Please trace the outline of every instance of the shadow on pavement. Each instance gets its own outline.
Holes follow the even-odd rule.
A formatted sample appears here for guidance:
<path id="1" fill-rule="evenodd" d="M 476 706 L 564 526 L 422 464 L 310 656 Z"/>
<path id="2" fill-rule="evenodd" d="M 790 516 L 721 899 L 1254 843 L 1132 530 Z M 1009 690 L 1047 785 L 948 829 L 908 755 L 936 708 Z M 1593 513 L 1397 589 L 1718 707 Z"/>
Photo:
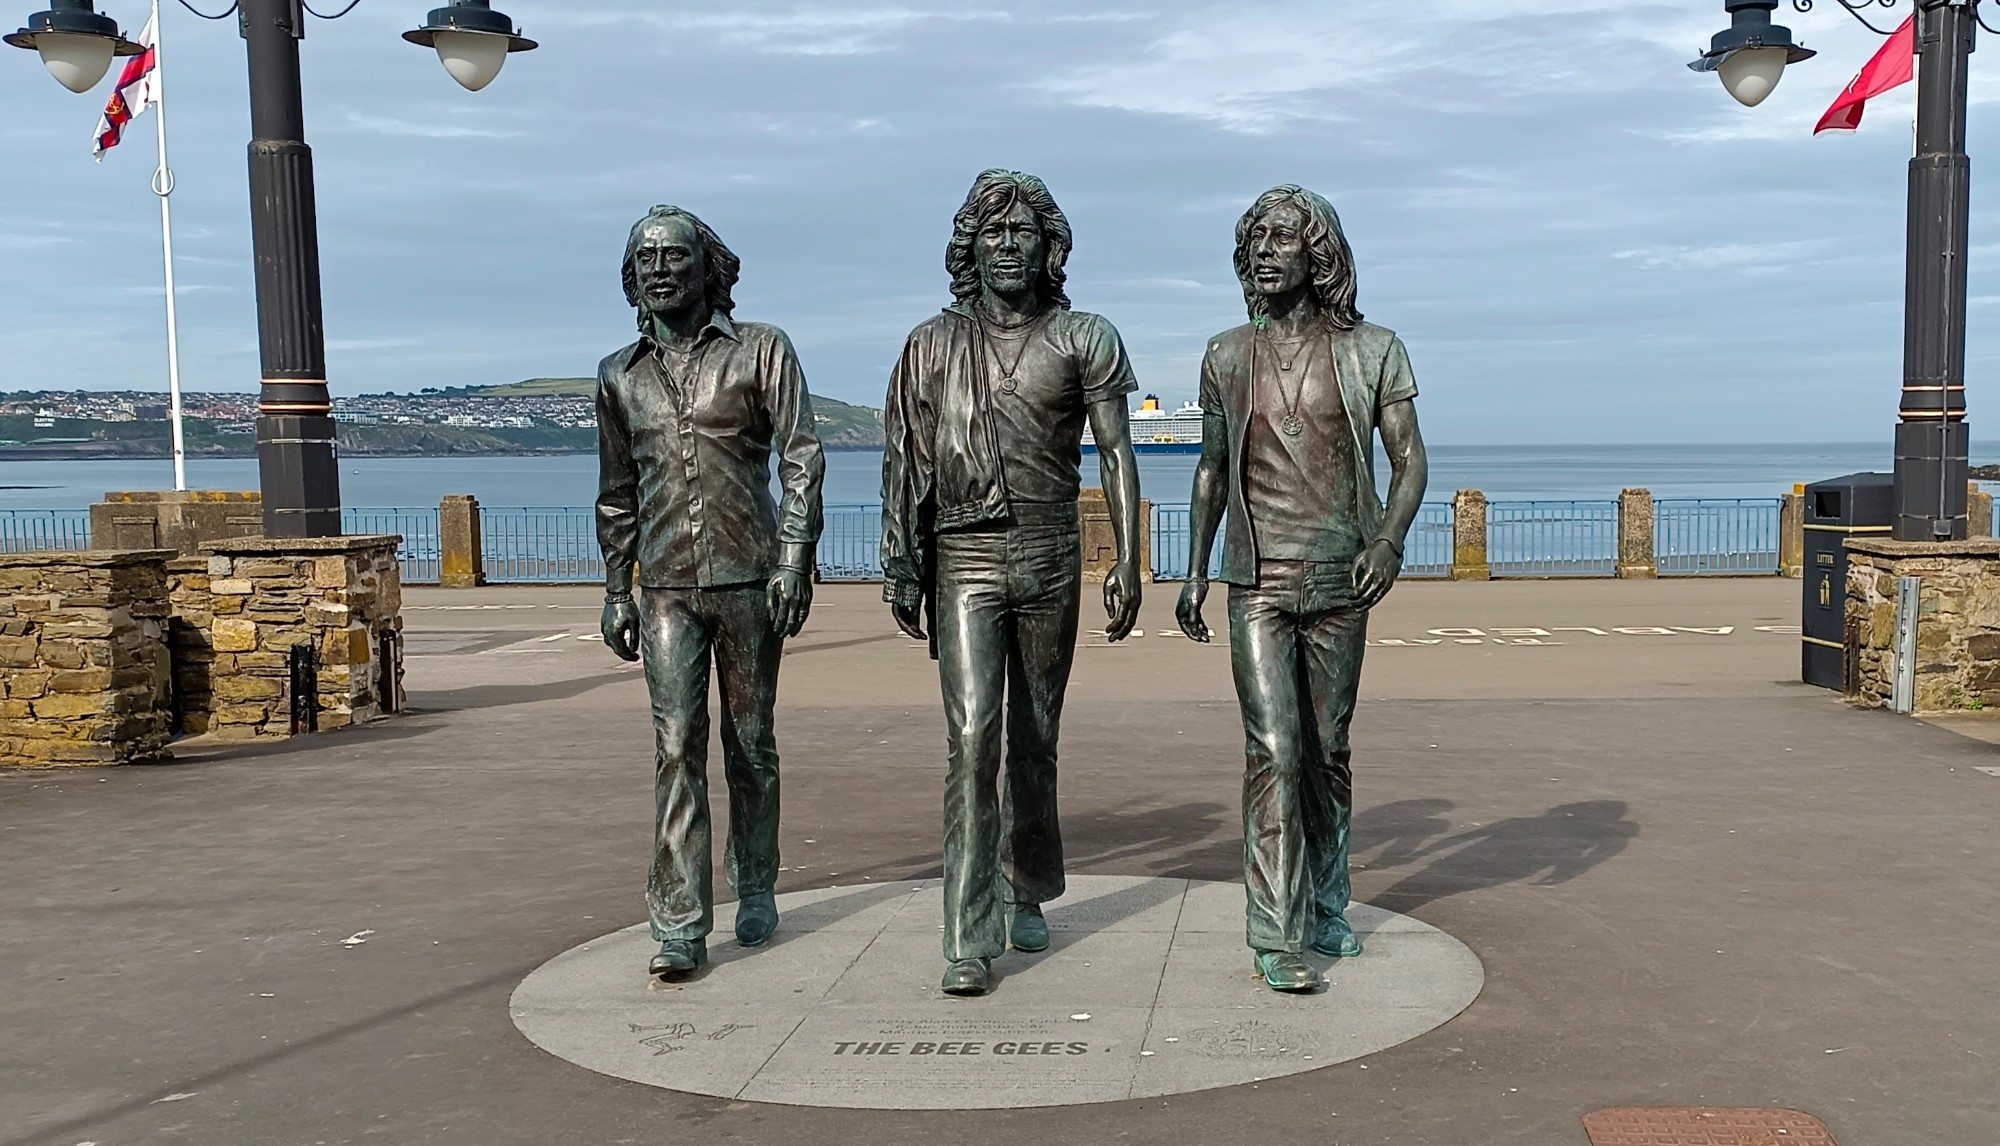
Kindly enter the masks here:
<path id="1" fill-rule="evenodd" d="M 636 670 L 621 670 L 544 684 L 526 685 L 485 685 L 454 689 L 411 691 L 408 695 L 409 707 L 412 712 L 433 713 L 457 712 L 572 699 L 605 686 L 625 680 L 644 679 Z"/>
<path id="2" fill-rule="evenodd" d="M 1418 799 L 1370 811 L 1357 827 L 1357 841 L 1371 847 L 1375 831 L 1388 830 L 1389 842 L 1370 868 L 1428 863 L 1369 900 L 1374 906 L 1404 914 L 1452 894 L 1524 882 L 1539 886 L 1555 886 L 1572 880 L 1621 853 L 1640 832 L 1640 825 L 1626 817 L 1630 807 L 1623 801 L 1601 800 L 1560 805 L 1535 816 L 1512 817 L 1427 843 L 1422 840 L 1449 826 L 1438 814 L 1451 808 L 1450 801 Z"/>

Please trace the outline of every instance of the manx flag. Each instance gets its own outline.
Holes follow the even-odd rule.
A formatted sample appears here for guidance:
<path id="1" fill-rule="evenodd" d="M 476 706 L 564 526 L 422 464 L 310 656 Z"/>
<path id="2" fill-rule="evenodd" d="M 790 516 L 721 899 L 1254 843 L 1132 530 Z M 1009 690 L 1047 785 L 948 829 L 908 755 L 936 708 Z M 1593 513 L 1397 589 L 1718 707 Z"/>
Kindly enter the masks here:
<path id="1" fill-rule="evenodd" d="M 94 155 L 100 163 L 106 152 L 121 143 L 128 124 L 157 101 L 157 15 L 147 23 L 137 42 L 145 51 L 128 60 L 100 121 L 95 140 Z"/>
<path id="2" fill-rule="evenodd" d="M 1831 130 L 1852 131 L 1859 127 L 1867 101 L 1912 80 L 1914 76 L 1916 46 L 1914 24 L 1915 18 L 1914 14 L 1895 31 L 1884 45 L 1842 92 L 1815 127 L 1814 135 Z"/>

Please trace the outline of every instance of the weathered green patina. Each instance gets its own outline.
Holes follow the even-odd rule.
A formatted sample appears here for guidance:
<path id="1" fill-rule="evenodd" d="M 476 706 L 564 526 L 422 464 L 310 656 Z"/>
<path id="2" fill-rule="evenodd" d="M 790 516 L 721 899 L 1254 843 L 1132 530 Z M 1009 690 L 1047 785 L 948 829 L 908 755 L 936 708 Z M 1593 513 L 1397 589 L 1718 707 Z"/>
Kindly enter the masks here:
<path id="1" fill-rule="evenodd" d="M 1404 346 L 1392 332 L 1365 322 L 1355 304 L 1355 263 L 1334 209 L 1320 195 L 1283 185 L 1261 196 L 1237 225 L 1235 264 L 1252 320 L 1211 340 L 1203 367 L 1204 450 L 1194 481 L 1189 579 L 1177 608 L 1181 629 L 1198 642 L 1213 639 L 1202 615 L 1213 543 L 1226 513 L 1228 524 L 1221 575 L 1229 589 L 1232 665 L 1247 738 L 1243 803 L 1248 944 L 1268 985 L 1277 990 L 1313 990 L 1320 978 L 1301 956 L 1308 946 L 1335 958 L 1359 955 L 1360 944 L 1347 920 L 1352 780 L 1349 736 L 1365 649 L 1368 610 L 1388 593 L 1401 571 L 1403 546 L 1425 492 L 1429 471 L 1414 407 L 1416 387 Z M 1385 508 L 1375 489 L 1371 460 L 1378 436 L 1394 470 Z"/>
<path id="2" fill-rule="evenodd" d="M 1056 797 L 1058 729 L 1078 631 L 1081 593 L 1078 499 L 1082 432 L 1087 420 L 1097 441 L 1119 557 L 1103 593 L 1110 640 L 1124 640 L 1136 623 L 1140 601 L 1138 480 L 1125 400 L 1138 386 L 1116 328 L 1099 316 L 1073 311 L 1063 290 L 1071 237 L 1068 222 L 1039 178 L 993 169 L 979 176 L 955 219 L 946 259 L 956 302 L 914 330 L 892 377 L 885 410 L 884 533 L 885 597 L 901 630 L 923 641 L 927 617 L 935 637 L 949 742 L 944 834 L 945 992 L 980 995 L 991 987 L 991 961 L 1007 949 L 1040 950 L 1049 942 L 1039 906 L 1065 890 Z"/>
<path id="3" fill-rule="evenodd" d="M 662 945 L 650 968 L 656 975 L 690 972 L 704 965 L 713 912 L 707 767 L 711 662 L 720 691 L 725 775 L 731 808 L 726 867 L 739 898 L 736 935 L 746 947 L 766 942 L 778 924 L 774 895 L 778 866 L 779 778 L 773 714 L 783 640 L 799 632 L 811 610 L 813 550 L 821 531 L 824 463 L 805 380 L 787 336 L 774 326 L 732 321 L 732 293 L 741 264 L 706 224 L 678 208 L 659 207 L 633 228 L 624 271 L 627 297 L 640 312 L 641 339 L 604 360 L 599 377 L 600 488 L 596 523 L 608 571 L 601 632 L 612 652 L 629 662 L 644 659 L 656 737 L 656 843 L 647 896 L 652 934 Z M 783 497 L 773 500 L 768 475 L 775 455 Z"/>

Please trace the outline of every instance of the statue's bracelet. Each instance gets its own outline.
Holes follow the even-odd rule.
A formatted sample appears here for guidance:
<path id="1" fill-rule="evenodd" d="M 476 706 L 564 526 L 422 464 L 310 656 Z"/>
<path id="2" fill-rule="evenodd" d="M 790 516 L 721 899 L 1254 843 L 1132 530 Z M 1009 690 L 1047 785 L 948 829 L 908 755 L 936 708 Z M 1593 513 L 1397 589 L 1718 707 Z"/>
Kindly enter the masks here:
<path id="1" fill-rule="evenodd" d="M 1386 537 L 1378 537 L 1372 544 L 1381 544 L 1388 545 L 1397 557 L 1399 561 L 1403 559 L 1404 555 L 1404 548 L 1391 539 Z"/>
<path id="2" fill-rule="evenodd" d="M 607 593 L 605 599 L 606 604 L 629 604 L 634 600 L 633 595 L 629 592 L 623 593 Z"/>

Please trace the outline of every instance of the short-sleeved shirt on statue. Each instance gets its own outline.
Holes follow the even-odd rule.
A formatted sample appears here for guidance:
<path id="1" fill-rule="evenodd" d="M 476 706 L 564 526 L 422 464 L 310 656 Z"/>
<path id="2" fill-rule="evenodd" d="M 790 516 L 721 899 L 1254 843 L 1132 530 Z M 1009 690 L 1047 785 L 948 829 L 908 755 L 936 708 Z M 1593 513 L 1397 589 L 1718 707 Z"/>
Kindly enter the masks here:
<path id="1" fill-rule="evenodd" d="M 1263 338 L 1257 348 L 1243 479 L 1259 555 L 1263 560 L 1338 561 L 1354 557 L 1366 546 L 1358 505 L 1354 435 L 1343 403 L 1328 340 L 1319 335 L 1288 343 Z M 1288 422 L 1298 433 L 1287 433 Z"/>
<path id="2" fill-rule="evenodd" d="M 982 322 L 980 339 L 1005 488 L 1010 500 L 1025 503 L 1074 503 L 1080 494 L 1081 441 L 1089 407 L 1103 401 L 1122 398 L 1136 391 L 1138 384 L 1119 333 L 1109 321 L 1095 314 L 1057 309 L 1012 332 Z"/>

